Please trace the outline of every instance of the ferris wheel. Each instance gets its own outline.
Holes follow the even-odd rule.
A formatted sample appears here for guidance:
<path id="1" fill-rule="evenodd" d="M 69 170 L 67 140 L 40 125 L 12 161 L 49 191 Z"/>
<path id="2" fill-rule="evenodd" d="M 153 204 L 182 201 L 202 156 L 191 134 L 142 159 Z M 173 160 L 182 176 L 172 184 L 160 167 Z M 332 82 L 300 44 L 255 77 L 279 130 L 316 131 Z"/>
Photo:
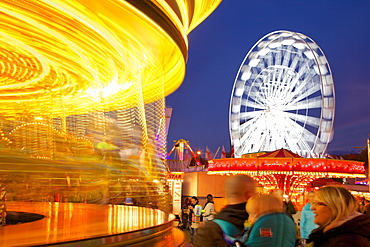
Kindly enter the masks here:
<path id="1" fill-rule="evenodd" d="M 229 126 L 231 141 L 234 148 L 235 157 L 239 157 L 243 154 L 265 151 L 272 151 L 284 148 L 305 157 L 322 157 L 325 153 L 328 144 L 331 140 L 333 135 L 333 125 L 335 110 L 335 96 L 333 79 L 329 64 L 324 54 L 318 45 L 310 38 L 302 34 L 289 31 L 275 31 L 265 36 L 256 43 L 245 57 L 240 67 L 235 80 L 230 101 Z"/>

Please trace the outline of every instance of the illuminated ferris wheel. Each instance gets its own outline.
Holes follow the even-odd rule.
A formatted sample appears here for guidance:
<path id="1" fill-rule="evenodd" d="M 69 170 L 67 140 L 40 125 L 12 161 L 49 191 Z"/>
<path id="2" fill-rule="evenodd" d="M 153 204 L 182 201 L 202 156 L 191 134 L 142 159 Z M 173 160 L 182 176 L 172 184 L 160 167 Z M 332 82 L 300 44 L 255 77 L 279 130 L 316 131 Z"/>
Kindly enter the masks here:
<path id="1" fill-rule="evenodd" d="M 287 31 L 275 31 L 265 36 L 255 44 L 244 59 L 237 74 L 231 96 L 229 118 L 230 137 L 234 148 L 235 157 L 239 157 L 243 154 L 264 151 L 272 151 L 284 148 L 306 157 L 322 157 L 325 153 L 328 143 L 332 140 L 333 130 L 333 123 L 335 111 L 335 96 L 333 79 L 329 64 L 324 54 L 318 45 L 311 39 L 303 34 Z"/>

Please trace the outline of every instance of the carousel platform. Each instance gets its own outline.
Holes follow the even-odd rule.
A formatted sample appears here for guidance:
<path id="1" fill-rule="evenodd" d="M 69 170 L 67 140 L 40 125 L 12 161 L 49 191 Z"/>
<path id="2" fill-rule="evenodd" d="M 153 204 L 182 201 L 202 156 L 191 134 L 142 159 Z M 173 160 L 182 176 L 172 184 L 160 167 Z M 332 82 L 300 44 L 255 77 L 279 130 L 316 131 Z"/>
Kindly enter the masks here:
<path id="1" fill-rule="evenodd" d="M 154 247 L 163 246 L 185 246 L 185 237 L 182 231 L 173 227 L 174 216 L 159 210 L 134 206 L 112 205 L 106 205 L 79 203 L 33 202 L 6 202 L 7 211 L 11 217 L 11 223 L 3 227 L 0 227 L 0 247 L 11 246 L 77 246 L 150 246 Z M 19 216 L 19 222 L 17 222 L 17 216 Z M 26 220 L 31 218 L 35 221 Z M 28 213 L 30 217 L 26 217 Z"/>

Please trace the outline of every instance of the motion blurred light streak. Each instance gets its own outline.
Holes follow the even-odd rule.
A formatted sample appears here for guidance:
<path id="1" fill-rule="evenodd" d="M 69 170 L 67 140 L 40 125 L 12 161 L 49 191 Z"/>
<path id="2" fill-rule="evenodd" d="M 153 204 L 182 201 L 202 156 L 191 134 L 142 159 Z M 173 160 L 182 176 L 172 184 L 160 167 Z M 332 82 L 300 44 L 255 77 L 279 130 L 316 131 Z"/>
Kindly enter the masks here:
<path id="1" fill-rule="evenodd" d="M 0 6 L 0 186 L 6 186 L 8 200 L 19 201 L 74 202 L 124 204 L 156 208 L 168 211 L 170 203 L 165 183 L 167 170 L 164 163 L 166 150 L 165 109 L 164 98 L 178 88 L 183 81 L 188 53 L 188 34 L 218 6 L 221 0 L 196 1 L 192 0 L 108 0 L 102 1 L 78 0 L 1 0 Z M 124 226 L 114 225 L 118 229 Z"/>
<path id="2" fill-rule="evenodd" d="M 181 51 L 185 48 L 180 46 L 164 30 L 169 28 L 158 25 L 164 20 L 153 20 L 125 1 L 12 1 L 8 0 L 0 2 L 2 50 L 7 45 L 5 49 L 14 55 L 12 61 L 2 61 L 2 68 L 8 70 L 9 78 L 0 85 L 0 89 L 12 88 L 17 90 L 28 85 L 27 92 L 19 93 L 18 98 L 30 94 L 31 98 L 22 100 L 30 101 L 32 109 L 37 109 L 37 104 L 31 104 L 35 97 L 42 101 L 49 102 L 48 91 L 66 90 L 68 95 L 72 97 L 70 105 L 66 102 L 64 111 L 68 114 L 73 114 L 87 112 L 93 108 L 93 102 L 84 102 L 83 109 L 75 107 L 83 97 L 90 97 L 87 93 L 89 88 L 106 88 L 116 79 L 118 85 L 125 84 L 127 80 L 132 80 L 138 83 L 138 66 L 145 79 L 149 73 L 152 80 L 142 80 L 144 102 L 149 103 L 157 100 L 151 96 L 151 92 L 161 83 L 165 83 L 164 92 L 166 96 L 175 90 L 183 80 L 187 53 Z M 156 6 L 161 6 L 169 21 L 168 26 L 174 25 L 187 47 L 187 34 L 192 28 L 183 25 L 180 19 L 168 4 L 163 1 L 153 1 Z M 182 5 L 177 9 L 185 12 L 180 14 L 185 23 L 197 18 L 196 23 L 205 18 L 204 13 L 208 14 L 218 5 L 219 1 L 202 4 L 199 9 L 194 9 L 193 18 L 189 18 L 189 11 L 183 7 L 190 5 L 186 2 L 177 1 Z M 108 101 L 109 109 L 114 110 L 122 108 L 120 100 L 123 96 L 126 102 L 133 100 L 125 86 L 117 87 L 117 91 Z M 136 6 L 148 6 L 148 1 L 135 1 Z M 55 115 L 60 115 L 60 111 L 56 110 L 49 113 Z M 0 92 L 2 96 L 13 96 L 4 92 Z M 24 56 L 28 62 L 26 66 L 23 61 Z M 166 75 L 166 81 L 158 79 Z M 61 88 L 60 85 L 65 85 L 69 88 Z M 102 97 L 109 97 L 103 92 Z M 23 66 L 8 66 L 18 64 Z M 9 116 L 14 113 L 8 111 Z M 18 82 L 24 80 L 23 84 Z"/>

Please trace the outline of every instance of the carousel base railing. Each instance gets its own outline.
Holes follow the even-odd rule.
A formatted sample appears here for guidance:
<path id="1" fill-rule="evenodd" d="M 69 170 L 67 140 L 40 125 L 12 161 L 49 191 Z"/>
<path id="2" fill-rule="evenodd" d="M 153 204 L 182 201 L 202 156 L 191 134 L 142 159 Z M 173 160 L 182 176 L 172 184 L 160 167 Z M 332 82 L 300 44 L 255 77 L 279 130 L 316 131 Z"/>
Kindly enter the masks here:
<path id="1" fill-rule="evenodd" d="M 18 213 L 23 215 L 39 215 L 43 216 L 34 221 L 12 225 L 9 224 L 0 228 L 0 247 L 11 246 L 44 246 L 48 245 L 57 246 L 66 246 L 70 247 L 75 246 L 150 246 L 154 247 L 165 246 L 185 246 L 185 237 L 182 231 L 173 227 L 174 216 L 159 210 L 155 209 L 132 206 L 116 205 L 106 205 L 79 203 L 35 202 L 17 202 L 11 201 L 7 203 L 7 211 L 11 212 L 16 215 Z"/>

